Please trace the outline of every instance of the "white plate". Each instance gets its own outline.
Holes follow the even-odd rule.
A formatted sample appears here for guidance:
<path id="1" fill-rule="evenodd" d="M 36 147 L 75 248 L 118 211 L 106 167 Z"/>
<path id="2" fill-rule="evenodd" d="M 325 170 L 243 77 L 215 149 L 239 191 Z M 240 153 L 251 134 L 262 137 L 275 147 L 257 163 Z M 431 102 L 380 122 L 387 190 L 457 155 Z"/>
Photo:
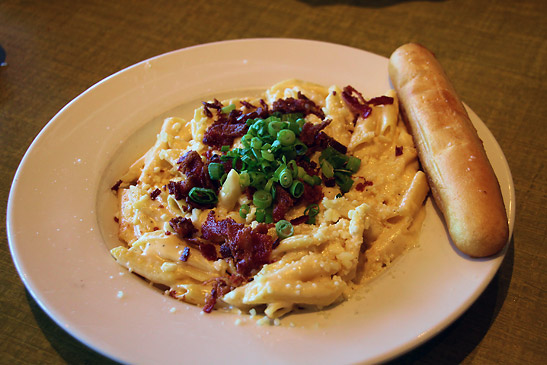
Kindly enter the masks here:
<path id="1" fill-rule="evenodd" d="M 28 150 L 15 176 L 8 203 L 8 237 L 15 264 L 26 286 L 38 303 L 59 325 L 88 346 L 114 359 L 134 363 L 158 363 L 181 361 L 186 363 L 221 362 L 256 363 L 334 363 L 377 362 L 397 356 L 431 338 L 466 310 L 491 281 L 505 254 L 487 259 L 470 259 L 458 253 L 448 239 L 444 226 L 432 203 L 427 204 L 428 215 L 419 247 L 411 250 L 382 275 L 365 287 L 351 300 L 322 312 L 293 315 L 283 319 L 280 326 L 257 326 L 254 320 L 245 320 L 236 326 L 237 315 L 225 313 L 201 314 L 197 308 L 164 296 L 115 263 L 107 249 L 117 244 L 113 219 L 115 200 L 109 189 L 130 162 L 150 146 L 163 116 L 172 115 L 191 117 L 190 111 L 208 96 L 239 96 L 258 91 L 286 78 L 298 78 L 323 84 L 352 85 L 369 97 L 380 95 L 390 87 L 387 72 L 387 59 L 361 50 L 321 42 L 283 39 L 251 39 L 208 44 L 176 51 L 139 63 L 96 84 L 65 107 L 49 122 Z M 489 131 L 475 114 L 470 113 L 500 181 L 512 229 L 515 207 L 512 178 L 502 151 Z"/>

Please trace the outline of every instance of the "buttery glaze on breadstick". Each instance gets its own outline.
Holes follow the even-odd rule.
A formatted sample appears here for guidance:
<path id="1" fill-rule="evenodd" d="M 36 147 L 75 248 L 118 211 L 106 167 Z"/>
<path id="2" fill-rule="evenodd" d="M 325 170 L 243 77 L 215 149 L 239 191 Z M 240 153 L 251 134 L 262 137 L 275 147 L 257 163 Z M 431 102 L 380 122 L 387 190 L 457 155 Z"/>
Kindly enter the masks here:
<path id="1" fill-rule="evenodd" d="M 509 233 L 507 217 L 498 181 L 489 162 L 480 139 L 453 87 L 433 54 L 420 44 L 409 43 L 400 47 L 391 55 L 389 65 L 389 75 L 400 100 L 401 110 L 412 132 L 423 168 L 427 174 L 433 196 L 444 216 L 452 241 L 463 253 L 475 257 L 483 257 L 492 255 L 500 251 L 507 242 Z"/>

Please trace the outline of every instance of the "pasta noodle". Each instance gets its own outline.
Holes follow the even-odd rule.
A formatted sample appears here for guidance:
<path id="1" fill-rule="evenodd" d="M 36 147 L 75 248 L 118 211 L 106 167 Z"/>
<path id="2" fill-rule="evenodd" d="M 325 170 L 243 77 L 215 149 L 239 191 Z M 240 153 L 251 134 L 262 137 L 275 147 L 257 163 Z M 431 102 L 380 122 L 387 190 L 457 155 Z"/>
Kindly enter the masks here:
<path id="1" fill-rule="evenodd" d="M 167 118 L 150 150 L 130 167 L 115 189 L 119 199 L 119 238 L 124 243 L 110 251 L 118 263 L 163 288 L 174 298 L 204 307 L 205 312 L 214 308 L 262 309 L 267 317 L 277 318 L 301 307 L 323 308 L 348 298 L 357 285 L 375 276 L 403 252 L 416 244 L 424 214 L 423 204 L 429 190 L 425 176 L 420 170 L 413 142 L 399 116 L 397 96 L 391 89 L 375 104 L 359 99 L 352 88 L 326 87 L 298 80 L 286 80 L 269 88 L 261 98 L 247 98 L 206 102 L 195 110 L 193 118 L 188 122 L 180 118 Z M 285 132 L 293 145 L 308 151 L 301 157 L 271 157 L 275 146 L 261 148 L 265 141 L 244 141 L 240 135 L 234 138 L 233 145 L 225 140 L 228 129 L 241 125 L 236 121 L 223 125 L 217 141 L 207 142 L 210 131 L 231 115 L 247 117 L 245 137 L 263 118 L 290 118 L 294 111 L 274 112 L 298 103 L 304 103 L 308 111 L 290 121 L 266 124 L 297 132 Z M 246 155 L 229 160 L 230 153 L 236 150 L 254 154 L 260 162 L 279 167 L 259 191 L 272 191 L 262 201 L 253 188 L 260 176 L 244 170 Z M 290 206 L 282 212 L 281 220 L 292 230 L 289 234 L 281 233 L 274 217 L 284 204 Z M 338 168 L 323 152 L 329 149 L 346 164 Z M 212 198 L 211 203 L 198 202 L 187 191 L 190 184 L 201 199 Z M 278 130 L 270 131 L 278 146 L 286 143 Z M 304 194 L 301 198 L 296 191 L 301 184 Z M 306 136 L 305 128 L 316 131 Z M 256 264 L 256 256 L 265 260 Z"/>

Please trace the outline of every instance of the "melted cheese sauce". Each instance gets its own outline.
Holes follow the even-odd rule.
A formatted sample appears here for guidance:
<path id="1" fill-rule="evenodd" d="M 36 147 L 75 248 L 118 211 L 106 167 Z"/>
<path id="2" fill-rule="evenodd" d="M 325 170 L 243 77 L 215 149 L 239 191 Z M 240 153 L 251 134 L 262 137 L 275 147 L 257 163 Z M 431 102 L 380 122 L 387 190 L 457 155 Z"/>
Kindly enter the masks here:
<path id="1" fill-rule="evenodd" d="M 355 181 L 350 191 L 341 196 L 338 187 L 323 188 L 324 195 L 315 225 L 298 224 L 292 237 L 283 239 L 272 253 L 272 263 L 263 266 L 250 282 L 236 288 L 219 299 L 216 307 L 232 307 L 249 311 L 265 305 L 264 313 L 271 318 L 279 317 L 301 306 L 311 306 L 319 309 L 347 298 L 356 285 L 374 277 L 405 251 L 416 244 L 424 216 L 423 204 L 428 192 L 425 175 L 421 172 L 412 139 L 399 117 L 396 95 L 391 89 L 385 94 L 395 99 L 393 104 L 374 106 L 369 118 L 355 118 L 342 98 L 342 91 L 338 86 L 325 87 L 297 80 L 287 80 L 271 87 L 262 98 L 270 105 L 279 98 L 297 97 L 299 91 L 320 106 L 332 123 L 323 131 L 348 147 L 348 154 L 361 159 L 360 169 L 353 177 Z M 119 237 L 125 243 L 111 251 L 119 263 L 154 283 L 170 288 L 173 297 L 202 306 L 215 280 L 237 272 L 231 259 L 206 260 L 195 246 L 178 237 L 169 225 L 170 220 L 177 217 L 189 218 L 198 230 L 210 210 L 187 209 L 185 201 L 177 201 L 164 187 L 168 182 L 185 180 L 176 162 L 181 155 L 190 150 L 203 152 L 209 148 L 202 143 L 204 133 L 213 121 L 204 114 L 203 107 L 198 107 L 189 122 L 179 118 L 166 119 L 153 147 L 130 167 L 118 192 L 121 207 L 118 216 L 120 224 Z M 239 216 L 239 208 L 250 201 L 242 194 L 237 172 L 232 170 L 221 188 L 216 213 L 217 219 L 230 217 L 238 222 L 255 226 L 254 206 L 245 220 Z M 303 215 L 304 206 L 296 206 L 285 217 L 290 219 Z M 234 104 L 242 110 L 246 110 L 238 99 L 224 101 L 223 105 Z M 312 123 L 321 122 L 315 115 L 308 115 L 305 120 Z M 149 194 L 160 188 L 160 194 L 153 200 Z M 180 259 L 186 248 L 190 253 L 186 261 Z M 259 105 L 258 99 L 242 98 L 255 105 Z M 274 228 L 269 233 L 276 236 Z"/>

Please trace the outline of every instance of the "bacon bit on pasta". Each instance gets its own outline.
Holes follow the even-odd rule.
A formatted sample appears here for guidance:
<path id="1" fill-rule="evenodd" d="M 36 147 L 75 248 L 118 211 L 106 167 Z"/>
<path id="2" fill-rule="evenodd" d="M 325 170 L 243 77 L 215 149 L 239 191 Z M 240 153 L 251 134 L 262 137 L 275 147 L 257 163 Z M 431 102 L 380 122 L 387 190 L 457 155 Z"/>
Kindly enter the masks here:
<path id="1" fill-rule="evenodd" d="M 202 226 L 202 237 L 211 242 L 218 244 L 223 244 L 221 255 L 228 257 L 233 257 L 237 272 L 245 277 L 249 277 L 264 265 L 270 262 L 270 256 L 273 243 L 273 238 L 263 232 L 263 228 L 254 229 L 235 222 L 232 218 L 228 218 L 218 221 L 216 220 L 214 211 L 210 211 L 205 221 Z"/>
<path id="2" fill-rule="evenodd" d="M 207 130 L 204 136 L 203 143 L 212 147 L 220 149 L 224 145 L 232 146 L 235 139 L 244 136 L 248 129 L 247 123 L 227 124 L 229 123 L 217 123 L 210 126 Z"/>
<path id="3" fill-rule="evenodd" d="M 180 260 L 180 261 L 185 262 L 188 260 L 190 254 L 190 250 L 189 247 L 185 247 L 181 255 Z"/>
<path id="4" fill-rule="evenodd" d="M 325 115 L 321 108 L 308 98 L 299 91 L 296 99 L 291 97 L 284 99 L 280 99 L 276 101 L 272 104 L 272 108 L 273 112 L 280 112 L 285 114 L 290 113 L 302 113 L 305 115 L 313 114 L 317 116 L 322 120 L 325 118 Z"/>
<path id="5" fill-rule="evenodd" d="M 370 106 L 368 105 L 366 100 L 363 95 L 351 86 L 347 85 L 342 92 L 342 98 L 346 103 L 351 111 L 355 114 L 362 116 L 363 118 L 367 118 L 372 110 Z"/>
<path id="6" fill-rule="evenodd" d="M 190 219 L 179 216 L 170 220 L 169 224 L 178 236 L 182 238 L 188 238 L 193 236 L 197 231 Z"/>
<path id="7" fill-rule="evenodd" d="M 273 211 L 273 218 L 274 222 L 278 222 L 280 220 L 284 219 L 285 215 L 291 208 L 294 205 L 294 201 L 289 192 L 288 192 L 283 188 L 281 186 L 277 186 L 276 189 L 275 199 Z M 304 187 L 309 186 L 308 184 L 304 184 L 303 183 Z"/>
<path id="8" fill-rule="evenodd" d="M 111 190 L 116 192 L 118 191 L 121 184 L 122 184 L 122 180 L 118 180 L 111 188 Z"/>
<path id="9" fill-rule="evenodd" d="M 359 182 L 355 187 L 356 190 L 361 192 L 364 191 L 367 186 L 373 186 L 373 182 L 372 181 L 368 181 L 361 177 L 360 178 L 364 180 L 363 182 Z"/>
<path id="10" fill-rule="evenodd" d="M 293 226 L 302 224 L 307 222 L 309 218 L 309 216 L 307 215 L 302 215 L 296 218 L 291 219 L 290 222 Z"/>
<path id="11" fill-rule="evenodd" d="M 248 109 L 256 109 L 256 107 L 250 103 L 244 100 L 241 100 L 240 103 Z"/>
<path id="12" fill-rule="evenodd" d="M 150 193 L 150 196 L 151 200 L 155 200 L 161 193 L 161 190 L 157 188 L 155 190 Z"/>
<path id="13" fill-rule="evenodd" d="M 337 141 L 332 137 L 328 135 L 322 131 L 321 131 L 316 135 L 315 140 L 315 145 L 319 146 L 321 149 L 325 149 L 329 147 L 331 147 L 343 154 L 347 154 L 347 147 Z"/>
<path id="14" fill-rule="evenodd" d="M 317 136 L 321 130 L 328 126 L 332 121 L 328 120 L 321 123 L 316 124 L 307 122 L 303 124 L 302 130 L 299 137 L 301 141 L 309 147 L 316 146 L 316 140 Z"/>
<path id="15" fill-rule="evenodd" d="M 280 243 L 281 239 L 278 237 L 274 242 L 272 246 L 272 250 L 278 247 Z"/>
<path id="16" fill-rule="evenodd" d="M 174 196 L 176 200 L 180 200 L 184 199 L 188 205 L 193 208 L 212 208 L 212 205 L 205 205 L 197 203 L 189 198 L 188 194 L 193 187 L 200 187 L 214 190 L 218 189 L 213 183 L 210 178 L 207 167 L 203 162 L 201 156 L 195 151 L 189 151 L 180 157 L 177 162 L 179 165 L 179 170 L 185 174 L 187 179 L 183 181 L 170 181 L 167 185 L 169 193 Z"/>
<path id="17" fill-rule="evenodd" d="M 315 203 L 319 203 L 322 199 L 324 195 L 323 194 L 322 187 L 323 186 L 319 185 L 312 186 L 308 184 L 304 184 L 304 191 L 303 195 L 299 198 L 299 203 L 302 202 L 306 205 L 312 204 Z"/>
<path id="18" fill-rule="evenodd" d="M 216 248 L 213 244 L 206 242 L 200 242 L 199 247 L 200 251 L 204 258 L 205 258 L 210 261 L 216 261 L 218 257 L 217 254 Z"/>
<path id="19" fill-rule="evenodd" d="M 363 97 L 363 95 L 351 86 L 347 85 L 343 90 L 342 95 L 342 99 L 345 101 L 349 108 L 354 114 L 359 115 L 364 118 L 368 117 L 372 111 L 371 105 L 377 106 L 378 105 L 386 105 L 393 104 L 394 101 L 393 98 L 386 96 L 375 97 L 368 101 Z M 356 121 L 355 119 L 354 125 Z"/>
<path id="20" fill-rule="evenodd" d="M 382 105 L 389 105 L 393 104 L 394 100 L 392 97 L 386 96 L 378 96 L 380 97 L 375 97 L 369 100 L 368 103 L 370 105 L 375 105 L 373 106 Z"/>
<path id="21" fill-rule="evenodd" d="M 211 292 L 207 294 L 205 300 L 205 304 L 203 308 L 203 312 L 210 313 L 213 309 L 216 303 L 218 298 L 225 295 L 236 287 L 242 284 L 245 280 L 241 280 L 238 276 L 231 275 L 233 276 L 226 278 L 218 278 L 212 279 L 213 285 Z"/>
<path id="22" fill-rule="evenodd" d="M 396 146 L 395 149 L 395 156 L 399 156 L 403 154 L 403 146 Z"/>
<path id="23" fill-rule="evenodd" d="M 183 185 L 182 182 L 178 181 L 170 181 L 167 185 L 168 190 L 170 195 L 174 195 L 175 200 L 180 200 L 184 199 Z"/>
<path id="24" fill-rule="evenodd" d="M 247 119 L 257 116 L 260 109 L 244 115 L 240 110 L 234 109 L 228 115 L 222 111 L 223 106 L 222 103 L 215 99 L 213 103 L 203 102 L 205 114 L 210 118 L 215 118 L 214 122 L 206 131 L 203 140 L 205 144 L 218 149 L 225 145 L 231 146 L 236 138 L 241 137 L 247 132 L 248 128 L 247 124 L 245 123 Z M 249 102 L 241 103 L 247 107 L 254 108 Z M 214 116 L 210 109 L 214 109 L 216 112 Z"/>

